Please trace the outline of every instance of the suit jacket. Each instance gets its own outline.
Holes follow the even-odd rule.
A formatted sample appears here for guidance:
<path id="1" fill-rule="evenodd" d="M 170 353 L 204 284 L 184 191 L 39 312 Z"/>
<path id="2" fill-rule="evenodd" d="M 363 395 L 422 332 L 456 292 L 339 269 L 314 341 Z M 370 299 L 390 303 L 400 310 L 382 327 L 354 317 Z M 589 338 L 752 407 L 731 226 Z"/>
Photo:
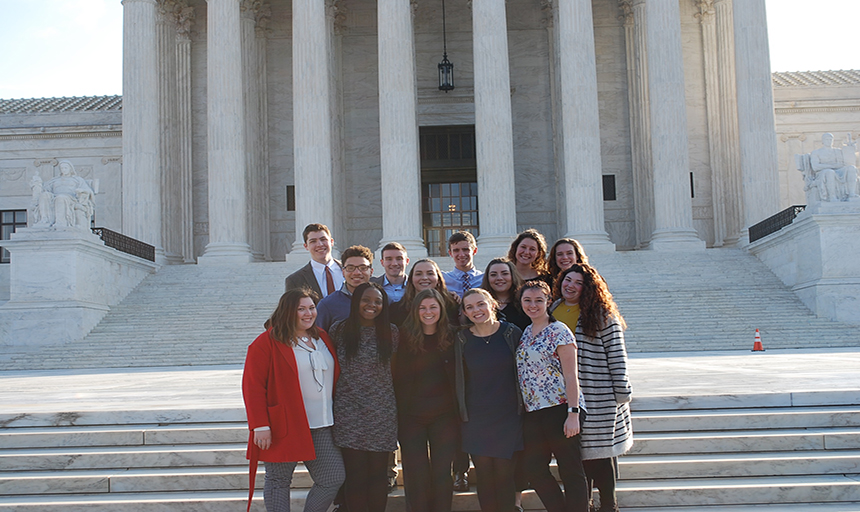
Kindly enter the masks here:
<path id="1" fill-rule="evenodd" d="M 288 276 L 285 280 L 285 291 L 302 287 L 306 287 L 316 292 L 321 298 L 324 295 L 318 283 L 311 264 L 309 261 L 309 263 Z M 340 261 L 336 260 L 335 261 L 339 266 L 341 265 Z"/>

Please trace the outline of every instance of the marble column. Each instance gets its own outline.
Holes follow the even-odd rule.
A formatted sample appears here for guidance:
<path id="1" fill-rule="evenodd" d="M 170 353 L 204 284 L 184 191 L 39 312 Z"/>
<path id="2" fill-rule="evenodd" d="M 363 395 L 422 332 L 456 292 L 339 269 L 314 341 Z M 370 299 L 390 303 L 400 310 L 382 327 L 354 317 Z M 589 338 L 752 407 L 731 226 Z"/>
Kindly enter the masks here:
<path id="1" fill-rule="evenodd" d="M 478 239 L 479 250 L 486 254 L 504 254 L 517 231 L 515 185 L 513 154 L 511 98 L 505 0 L 473 0 L 472 6 L 476 151 L 478 182 L 480 235 Z"/>
<path id="2" fill-rule="evenodd" d="M 697 0 L 696 4 L 698 9 L 696 16 L 700 20 L 704 58 L 704 68 L 706 111 L 708 132 L 709 160 L 711 174 L 714 241 L 714 246 L 718 247 L 723 245 L 726 235 L 724 176 L 725 168 L 720 103 L 719 54 L 717 39 L 716 16 L 713 0 Z"/>
<path id="3" fill-rule="evenodd" d="M 600 150 L 600 130 L 597 85 L 597 75 L 591 0 L 558 0 L 558 17 L 555 23 L 557 35 L 559 58 L 559 73 L 563 143 L 563 172 L 566 236 L 577 239 L 590 251 L 614 251 L 615 247 L 610 241 L 604 223 L 602 184 L 602 168 Z"/>
<path id="4" fill-rule="evenodd" d="M 720 87 L 719 103 L 721 140 L 723 148 L 723 160 L 725 167 L 723 175 L 723 187 L 725 202 L 725 236 L 723 245 L 730 246 L 737 244 L 743 225 L 743 191 L 740 158 L 740 145 L 738 133 L 737 89 L 736 84 L 734 37 L 732 6 L 732 0 L 715 0 L 717 47 Z"/>
<path id="5" fill-rule="evenodd" d="M 379 108 L 381 183 L 381 190 L 383 230 L 379 251 L 389 242 L 399 242 L 404 245 L 413 260 L 426 257 L 427 251 L 422 237 L 420 160 L 417 115 L 417 85 L 411 3 L 401 0 L 378 0 Z"/>
<path id="6" fill-rule="evenodd" d="M 263 250 L 261 222 L 261 203 L 264 198 L 260 182 L 260 123 L 258 106 L 259 102 L 259 88 L 256 31 L 256 10 L 260 7 L 259 0 L 241 0 L 242 64 L 243 70 L 245 125 L 245 152 L 247 188 L 247 219 L 248 241 L 254 261 L 263 261 Z"/>
<path id="7" fill-rule="evenodd" d="M 258 112 L 259 128 L 258 141 L 259 145 L 260 187 L 262 191 L 260 197 L 261 202 L 259 227 L 262 231 L 262 255 L 264 260 L 271 261 L 271 229 L 269 175 L 268 124 L 267 51 L 268 24 L 271 18 L 271 10 L 268 3 L 263 3 L 257 13 L 256 27 L 255 32 L 256 36 L 257 56 L 258 103 L 256 108 Z"/>
<path id="8" fill-rule="evenodd" d="M 242 63 L 242 44 L 239 0 L 208 0 L 207 15 L 207 85 L 209 241 L 203 255 L 198 259 L 199 263 L 225 264 L 246 263 L 251 260 L 250 248 L 247 242 L 246 200 L 245 117 Z"/>
<path id="9" fill-rule="evenodd" d="M 190 34 L 194 16 L 194 9 L 183 0 L 175 12 L 176 34 L 176 131 L 177 158 L 176 165 L 179 180 L 180 208 L 180 220 L 182 228 L 182 256 L 185 263 L 195 262 L 193 227 L 194 222 L 193 215 L 192 151 L 191 96 L 191 45 Z"/>
<path id="10" fill-rule="evenodd" d="M 155 246 L 157 259 L 164 259 L 164 252 L 161 240 L 161 189 L 159 159 L 159 126 L 158 109 L 153 107 L 158 104 L 158 75 L 156 27 L 157 5 L 155 0 L 123 0 L 123 150 L 124 162 L 122 178 L 123 198 L 122 230 L 123 234 Z"/>
<path id="11" fill-rule="evenodd" d="M 181 254 L 181 227 L 177 221 L 180 217 L 179 186 L 179 176 L 175 169 L 176 159 L 176 73 L 175 51 L 176 41 L 173 11 L 176 5 L 173 0 L 160 0 L 157 24 L 158 86 L 159 145 L 159 155 L 161 179 L 162 223 L 162 242 L 165 254 L 163 263 L 172 264 L 184 263 Z"/>
<path id="12" fill-rule="evenodd" d="M 293 103 L 294 179 L 296 203 L 295 222 L 296 239 L 287 257 L 289 261 L 302 261 L 310 259 L 303 247 L 302 229 L 309 223 L 321 223 L 331 227 L 335 221 L 333 197 L 331 95 L 329 43 L 325 2 L 318 0 L 294 0 L 292 4 L 293 84 Z"/>
<path id="13" fill-rule="evenodd" d="M 743 239 L 748 239 L 747 228 L 779 211 L 778 161 L 773 103 L 772 80 L 770 69 L 765 0 L 733 0 L 733 21 L 734 25 L 740 154 L 741 169 L 743 180 L 744 222 Z"/>
<path id="14" fill-rule="evenodd" d="M 651 140 L 655 213 L 655 229 L 653 233 L 650 248 L 657 250 L 693 249 L 704 248 L 704 244 L 698 237 L 693 227 L 690 182 L 684 75 L 679 4 L 677 0 L 646 0 L 646 35 L 649 91 Z"/>
<path id="15" fill-rule="evenodd" d="M 620 0 L 625 36 L 631 150 L 635 219 L 635 237 L 637 249 L 643 249 L 649 246 L 654 227 L 654 192 L 651 153 L 648 80 L 645 21 L 645 0 Z"/>

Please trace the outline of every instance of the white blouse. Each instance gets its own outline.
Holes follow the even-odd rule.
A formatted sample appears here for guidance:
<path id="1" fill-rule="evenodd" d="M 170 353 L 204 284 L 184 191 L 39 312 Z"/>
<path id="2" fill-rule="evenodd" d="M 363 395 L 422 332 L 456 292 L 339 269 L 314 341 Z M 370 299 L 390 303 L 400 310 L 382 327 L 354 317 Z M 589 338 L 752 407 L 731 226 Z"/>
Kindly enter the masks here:
<path id="1" fill-rule="evenodd" d="M 325 343 L 320 339 L 314 339 L 313 343 L 317 349 L 313 350 L 298 342 L 293 348 L 298 369 L 299 381 L 310 429 L 333 426 L 332 400 L 334 383 L 334 359 Z"/>

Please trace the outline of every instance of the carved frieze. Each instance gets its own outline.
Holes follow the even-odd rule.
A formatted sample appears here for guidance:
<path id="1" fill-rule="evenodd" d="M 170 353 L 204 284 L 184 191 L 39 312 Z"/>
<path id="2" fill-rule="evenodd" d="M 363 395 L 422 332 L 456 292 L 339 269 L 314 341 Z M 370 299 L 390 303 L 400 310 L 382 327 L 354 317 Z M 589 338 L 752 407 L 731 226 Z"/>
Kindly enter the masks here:
<path id="1" fill-rule="evenodd" d="M 6 181 L 11 182 L 20 180 L 24 175 L 26 169 L 25 167 L 15 168 L 4 168 L 0 169 L 0 181 Z"/>

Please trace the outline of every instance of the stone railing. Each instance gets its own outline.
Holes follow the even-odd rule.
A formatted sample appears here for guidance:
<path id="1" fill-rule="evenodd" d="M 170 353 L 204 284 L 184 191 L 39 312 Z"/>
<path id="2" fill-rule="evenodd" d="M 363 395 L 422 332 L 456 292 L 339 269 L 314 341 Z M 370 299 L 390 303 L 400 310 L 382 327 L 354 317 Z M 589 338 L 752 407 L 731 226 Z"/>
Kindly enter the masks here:
<path id="1" fill-rule="evenodd" d="M 101 227 L 93 227 L 92 232 L 101 238 L 105 245 L 134 256 L 155 262 L 155 247 L 117 232 Z"/>
<path id="2" fill-rule="evenodd" d="M 749 228 L 749 239 L 750 243 L 770 235 L 791 224 L 795 217 L 806 208 L 806 205 L 794 205 L 754 225 Z"/>

